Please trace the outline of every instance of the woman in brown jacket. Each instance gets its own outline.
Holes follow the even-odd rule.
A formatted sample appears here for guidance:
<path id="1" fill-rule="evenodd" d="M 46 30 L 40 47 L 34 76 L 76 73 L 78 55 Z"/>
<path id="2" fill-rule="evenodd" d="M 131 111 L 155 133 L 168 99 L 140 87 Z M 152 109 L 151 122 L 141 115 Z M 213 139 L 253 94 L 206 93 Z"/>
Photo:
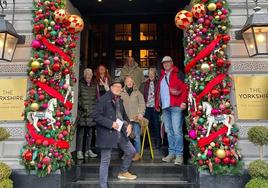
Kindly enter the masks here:
<path id="1" fill-rule="evenodd" d="M 134 142 L 134 146 L 136 150 L 136 153 L 132 161 L 136 161 L 141 159 L 140 154 L 141 146 L 141 142 L 140 138 L 141 128 L 139 124 L 140 123 L 135 122 L 135 121 L 144 119 L 143 118 L 143 116 L 145 112 L 145 104 L 143 96 L 139 90 L 137 88 L 133 80 L 129 75 L 125 79 L 125 86 L 122 92 L 121 97 L 123 100 L 124 107 L 133 127 L 133 131 L 135 135 Z"/>

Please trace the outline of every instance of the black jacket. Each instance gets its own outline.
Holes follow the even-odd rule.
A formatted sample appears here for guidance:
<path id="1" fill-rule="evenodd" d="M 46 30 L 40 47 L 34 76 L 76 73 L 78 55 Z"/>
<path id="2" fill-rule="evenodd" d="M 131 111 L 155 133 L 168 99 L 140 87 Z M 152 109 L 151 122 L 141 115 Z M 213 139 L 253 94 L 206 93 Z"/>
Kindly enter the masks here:
<path id="1" fill-rule="evenodd" d="M 96 137 L 96 147 L 103 148 L 117 148 L 118 146 L 120 133 L 116 130 L 112 128 L 112 124 L 116 121 L 116 112 L 115 105 L 113 101 L 113 95 L 111 91 L 109 91 L 104 95 L 102 96 L 96 105 L 96 106 L 92 114 L 92 118 L 96 123 L 97 136 Z M 122 99 L 120 99 L 121 113 L 125 122 L 130 123 L 130 121 L 126 113 L 124 108 Z M 128 140 L 128 139 L 126 131 L 126 125 L 125 123 L 121 130 L 125 139 Z"/>

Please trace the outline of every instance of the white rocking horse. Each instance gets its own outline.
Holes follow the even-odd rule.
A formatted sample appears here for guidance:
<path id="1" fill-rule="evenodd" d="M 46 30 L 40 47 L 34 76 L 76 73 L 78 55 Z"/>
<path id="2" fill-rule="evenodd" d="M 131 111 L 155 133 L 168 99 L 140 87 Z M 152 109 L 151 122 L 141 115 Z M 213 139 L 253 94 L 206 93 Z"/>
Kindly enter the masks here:
<path id="1" fill-rule="evenodd" d="M 189 91 L 188 100 L 189 101 L 188 110 L 189 112 L 191 110 L 192 106 L 194 107 L 194 111 L 197 111 L 197 107 L 196 100 L 192 93 L 192 88 L 193 82 L 190 78 L 190 82 L 189 89 L 190 87 Z"/>
<path id="2" fill-rule="evenodd" d="M 39 119 L 48 119 L 51 121 L 46 125 L 52 125 L 52 129 L 55 130 L 54 124 L 56 121 L 53 117 L 54 107 L 58 106 L 57 105 L 57 99 L 55 98 L 53 98 L 49 100 L 48 104 L 48 108 L 43 112 L 28 112 L 27 117 L 27 118 L 33 125 L 35 129 L 39 132 L 40 130 L 37 126 L 37 121 L 38 123 Z"/>
<path id="3" fill-rule="evenodd" d="M 215 116 L 211 114 L 212 108 L 212 106 L 207 102 L 202 102 L 203 110 L 207 111 L 206 112 L 207 120 L 208 128 L 206 136 L 207 137 L 209 136 L 211 129 L 212 126 L 214 122 L 221 123 L 228 127 L 227 136 L 229 136 L 231 132 L 232 125 L 234 124 L 234 116 L 232 115 L 227 115 L 225 114 L 221 115 L 217 115 Z"/>
<path id="4" fill-rule="evenodd" d="M 71 94 L 72 98 L 71 100 L 73 103 L 73 93 L 72 89 L 70 85 L 70 74 L 67 74 L 65 77 L 65 84 L 68 86 L 66 95 L 65 96 L 64 102 L 65 104 L 67 100 L 69 95 Z"/>

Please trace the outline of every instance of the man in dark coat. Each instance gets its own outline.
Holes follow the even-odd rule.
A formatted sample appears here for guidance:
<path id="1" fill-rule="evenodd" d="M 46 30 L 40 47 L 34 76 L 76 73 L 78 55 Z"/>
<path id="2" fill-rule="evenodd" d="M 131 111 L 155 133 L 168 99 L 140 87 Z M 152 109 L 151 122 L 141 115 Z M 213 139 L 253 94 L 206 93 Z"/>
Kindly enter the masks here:
<path id="1" fill-rule="evenodd" d="M 101 152 L 101 161 L 99 175 L 100 188 L 107 188 L 108 171 L 110 163 L 111 157 L 111 152 L 113 148 L 117 148 L 118 146 L 123 150 L 124 154 L 123 159 L 118 176 L 119 179 L 132 180 L 136 179 L 138 177 L 128 172 L 132 159 L 135 154 L 135 149 L 129 140 L 128 136 L 131 134 L 132 128 L 129 118 L 127 116 L 124 108 L 122 99 L 120 97 L 123 84 L 120 80 L 116 80 L 110 85 L 110 90 L 106 94 L 101 97 L 94 110 L 92 114 L 93 119 L 97 124 L 96 128 L 97 132 L 96 142 L 96 146 L 100 148 Z M 119 131 L 120 126 L 120 122 L 125 122 L 120 130 Z"/>

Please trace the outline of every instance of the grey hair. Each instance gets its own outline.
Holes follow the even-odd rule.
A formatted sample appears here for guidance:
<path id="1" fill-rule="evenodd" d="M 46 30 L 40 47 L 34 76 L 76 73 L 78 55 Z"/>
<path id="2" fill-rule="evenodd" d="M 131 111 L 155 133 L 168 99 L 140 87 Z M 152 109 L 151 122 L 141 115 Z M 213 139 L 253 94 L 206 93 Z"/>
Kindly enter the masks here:
<path id="1" fill-rule="evenodd" d="M 84 77 L 88 74 L 92 74 L 93 76 L 93 72 L 92 69 L 88 68 L 87 68 L 85 69 L 84 70 Z"/>

